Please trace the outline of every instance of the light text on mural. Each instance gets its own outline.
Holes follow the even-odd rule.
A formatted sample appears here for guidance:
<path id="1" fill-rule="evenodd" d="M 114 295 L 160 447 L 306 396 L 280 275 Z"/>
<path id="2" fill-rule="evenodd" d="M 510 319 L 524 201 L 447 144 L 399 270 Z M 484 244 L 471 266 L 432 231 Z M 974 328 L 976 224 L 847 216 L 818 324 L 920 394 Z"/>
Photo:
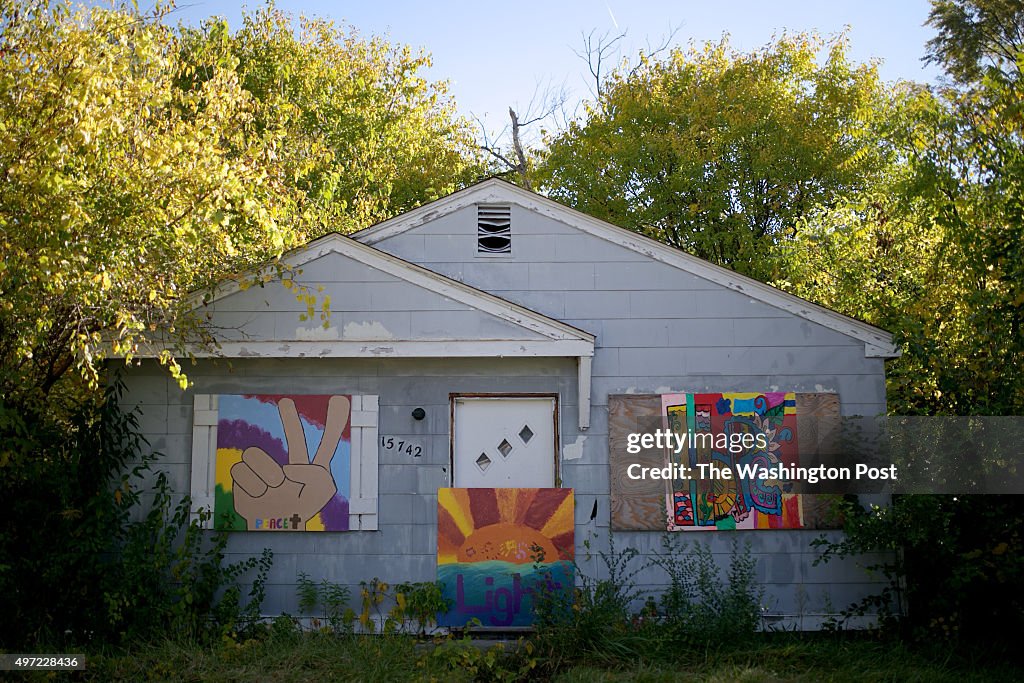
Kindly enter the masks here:
<path id="1" fill-rule="evenodd" d="M 512 624 L 516 616 L 523 609 L 522 602 L 524 597 L 532 596 L 537 588 L 544 590 L 549 594 L 563 589 L 562 583 L 549 578 L 545 581 L 537 580 L 535 588 L 523 587 L 522 576 L 518 573 L 511 574 L 511 588 L 500 587 L 495 588 L 495 580 L 508 582 L 508 575 L 490 576 L 484 578 L 484 584 L 487 588 L 481 604 L 475 605 L 470 603 L 466 595 L 465 576 L 461 573 L 456 576 L 456 599 L 455 610 L 460 614 L 479 617 L 488 620 L 490 626 L 508 626 Z"/>

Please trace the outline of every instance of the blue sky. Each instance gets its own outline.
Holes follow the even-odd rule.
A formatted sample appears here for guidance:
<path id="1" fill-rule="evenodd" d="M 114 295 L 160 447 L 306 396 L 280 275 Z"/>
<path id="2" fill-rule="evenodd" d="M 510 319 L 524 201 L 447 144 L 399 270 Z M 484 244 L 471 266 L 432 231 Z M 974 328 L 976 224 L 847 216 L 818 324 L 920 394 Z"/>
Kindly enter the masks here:
<path id="1" fill-rule="evenodd" d="M 815 30 L 826 36 L 850 26 L 851 56 L 860 62 L 875 58 L 883 60 L 880 70 L 884 78 L 935 82 L 939 71 L 920 62 L 932 30 L 923 26 L 930 7 L 928 0 L 776 0 L 756 2 L 751 0 L 599 1 L 568 0 L 487 2 L 338 2 L 278 0 L 277 7 L 294 15 L 322 16 L 355 26 L 363 35 L 385 35 L 394 41 L 424 48 L 433 55 L 434 64 L 429 77 L 448 80 L 461 113 L 485 118 L 488 128 L 498 129 L 506 123 L 509 104 L 525 110 L 540 83 L 566 87 L 571 103 L 588 94 L 587 66 L 573 51 L 582 49 L 583 33 L 628 32 L 622 44 L 627 56 L 648 44 L 659 44 L 674 26 L 678 28 L 674 42 L 717 40 L 727 32 L 733 45 L 744 51 L 761 47 L 777 33 Z M 224 16 L 233 28 L 239 25 L 243 4 L 253 8 L 261 3 L 211 0 L 180 0 L 183 4 L 173 15 L 191 25 L 210 15 Z"/>

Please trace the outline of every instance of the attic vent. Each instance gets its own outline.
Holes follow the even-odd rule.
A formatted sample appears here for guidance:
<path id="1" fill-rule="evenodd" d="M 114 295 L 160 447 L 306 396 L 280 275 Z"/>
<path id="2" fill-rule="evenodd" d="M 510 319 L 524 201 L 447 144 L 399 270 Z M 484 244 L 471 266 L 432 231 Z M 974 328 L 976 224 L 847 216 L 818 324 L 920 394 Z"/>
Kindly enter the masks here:
<path id="1" fill-rule="evenodd" d="M 487 205 L 481 204 L 477 206 L 478 218 L 478 254 L 511 254 L 511 248 L 510 205 Z"/>

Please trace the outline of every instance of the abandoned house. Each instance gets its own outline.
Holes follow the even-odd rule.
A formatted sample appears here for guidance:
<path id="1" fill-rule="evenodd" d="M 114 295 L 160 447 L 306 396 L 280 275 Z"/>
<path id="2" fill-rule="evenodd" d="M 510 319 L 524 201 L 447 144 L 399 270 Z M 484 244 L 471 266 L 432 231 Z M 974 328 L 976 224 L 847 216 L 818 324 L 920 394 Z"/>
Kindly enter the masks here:
<path id="1" fill-rule="evenodd" d="M 300 573 L 353 587 L 376 576 L 389 582 L 435 581 L 445 563 L 522 559 L 523 545 L 505 543 L 514 537 L 576 562 L 576 571 L 598 577 L 606 568 L 594 552 L 609 547 L 638 549 L 637 566 L 661 548 L 665 533 L 708 545 L 724 566 L 735 538 L 751 545 L 768 617 L 813 627 L 821 618 L 880 588 L 856 559 L 815 566 L 811 540 L 830 533 L 805 501 L 769 482 L 733 481 L 714 495 L 668 480 L 633 477 L 644 467 L 672 460 L 671 451 L 632 455 L 622 447 L 643 416 L 692 431 L 736 419 L 788 441 L 780 451 L 795 457 L 816 438 L 800 420 L 809 415 L 877 415 L 885 412 L 885 360 L 898 354 L 888 333 L 493 178 L 352 235 L 329 234 L 283 256 L 293 279 L 246 288 L 227 282 L 200 304 L 220 337 L 220 348 L 195 351 L 199 362 L 186 370 L 193 385 L 183 391 L 153 359 L 126 369 L 127 406 L 141 408 L 141 425 L 175 491 L 214 513 L 208 526 L 230 529 L 229 561 L 274 550 L 263 612 L 297 614 L 296 580 Z M 635 578 L 641 588 L 656 591 L 668 582 L 663 570 L 646 566 Z M 485 599 L 507 611 L 493 625 L 524 624 L 509 605 L 515 591 Z M 458 584 L 458 610 L 476 610 Z M 306 294 L 317 297 L 311 316 Z"/>

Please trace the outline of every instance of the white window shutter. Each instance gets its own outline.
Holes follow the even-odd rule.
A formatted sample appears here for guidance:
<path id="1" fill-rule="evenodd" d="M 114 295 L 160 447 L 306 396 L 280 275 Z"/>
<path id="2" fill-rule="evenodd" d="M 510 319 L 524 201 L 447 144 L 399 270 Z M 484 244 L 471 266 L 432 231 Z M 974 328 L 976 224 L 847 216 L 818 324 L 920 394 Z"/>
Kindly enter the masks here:
<path id="1" fill-rule="evenodd" d="M 213 528 L 213 517 L 215 493 L 218 399 L 217 395 L 197 394 L 194 399 L 192 455 L 190 495 L 192 500 L 192 520 L 199 520 L 199 509 L 205 508 L 209 513 L 203 528 Z"/>
<path id="2" fill-rule="evenodd" d="M 377 530 L 378 420 L 379 414 L 378 396 L 374 395 L 352 396 L 351 433 L 351 458 L 349 510 L 349 530 Z"/>

